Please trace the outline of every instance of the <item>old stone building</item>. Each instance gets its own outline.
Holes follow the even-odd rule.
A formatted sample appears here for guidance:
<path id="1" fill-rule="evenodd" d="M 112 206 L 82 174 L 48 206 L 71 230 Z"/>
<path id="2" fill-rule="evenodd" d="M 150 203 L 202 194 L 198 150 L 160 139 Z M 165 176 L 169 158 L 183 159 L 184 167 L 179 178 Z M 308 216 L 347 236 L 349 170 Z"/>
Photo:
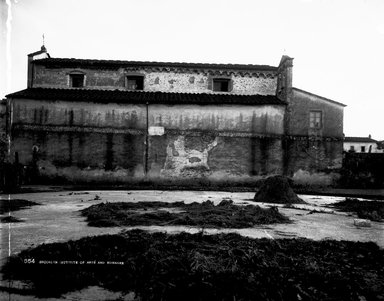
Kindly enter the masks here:
<path id="1" fill-rule="evenodd" d="M 36 165 L 40 177 L 78 182 L 98 182 L 128 183 L 147 181 L 155 183 L 178 182 L 186 184 L 205 183 L 251 182 L 266 175 L 281 174 L 293 176 L 302 170 L 310 174 L 333 171 L 341 166 L 343 146 L 343 104 L 292 87 L 292 58 L 283 56 L 278 66 L 252 65 L 143 62 L 81 59 L 51 58 L 43 46 L 41 50 L 28 56 L 28 89 L 7 95 L 8 117 L 11 139 L 11 154 L 17 153 L 21 163 L 27 166 Z"/>

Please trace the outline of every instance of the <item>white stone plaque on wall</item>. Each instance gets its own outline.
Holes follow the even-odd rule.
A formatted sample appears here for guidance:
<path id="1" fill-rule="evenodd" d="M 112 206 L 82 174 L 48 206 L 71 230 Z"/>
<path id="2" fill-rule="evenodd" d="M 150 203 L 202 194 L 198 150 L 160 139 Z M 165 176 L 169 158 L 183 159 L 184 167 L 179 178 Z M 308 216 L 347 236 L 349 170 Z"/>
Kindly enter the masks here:
<path id="1" fill-rule="evenodd" d="M 164 135 L 165 132 L 164 127 L 158 126 L 150 126 L 148 129 L 148 134 L 151 136 L 160 136 Z"/>

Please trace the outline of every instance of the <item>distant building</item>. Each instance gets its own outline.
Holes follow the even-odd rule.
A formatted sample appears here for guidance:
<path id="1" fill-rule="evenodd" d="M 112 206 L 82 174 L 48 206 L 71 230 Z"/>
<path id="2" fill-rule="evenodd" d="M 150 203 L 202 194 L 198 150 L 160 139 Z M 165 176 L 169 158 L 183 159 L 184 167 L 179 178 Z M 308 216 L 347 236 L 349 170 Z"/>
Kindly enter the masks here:
<path id="1" fill-rule="evenodd" d="M 378 141 L 377 145 L 378 143 L 378 150 L 380 150 L 384 152 L 384 140 L 382 141 Z"/>
<path id="2" fill-rule="evenodd" d="M 379 153 L 383 152 L 383 149 L 380 149 L 379 145 L 377 141 L 371 138 L 371 134 L 367 137 L 345 137 L 344 140 L 343 147 L 345 152 L 367 153 Z"/>
<path id="3" fill-rule="evenodd" d="M 36 162 L 42 175 L 84 181 L 101 180 L 127 182 L 146 180 L 155 181 L 188 179 L 187 183 L 206 180 L 226 183 L 228 179 L 240 181 L 275 174 L 285 174 L 291 176 L 301 170 L 313 173 L 341 168 L 343 145 L 343 104 L 293 87 L 292 82 L 293 59 L 283 55 L 278 66 L 257 65 L 147 62 L 57 58 L 50 57 L 43 46 L 40 51 L 28 55 L 28 89 L 6 95 L 11 114 L 8 119 L 11 124 L 12 153 L 17 152 L 21 163 L 27 165 Z"/>

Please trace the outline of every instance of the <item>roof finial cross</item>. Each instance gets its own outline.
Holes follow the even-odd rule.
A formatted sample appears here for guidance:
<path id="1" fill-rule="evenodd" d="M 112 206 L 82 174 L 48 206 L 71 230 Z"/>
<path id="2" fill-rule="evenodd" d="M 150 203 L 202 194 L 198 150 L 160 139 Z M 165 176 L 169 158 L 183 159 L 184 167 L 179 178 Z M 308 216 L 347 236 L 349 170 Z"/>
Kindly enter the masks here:
<path id="1" fill-rule="evenodd" d="M 46 52 L 45 43 L 45 36 L 43 32 L 42 36 L 42 40 L 43 44 L 41 47 L 41 51 L 42 51 Z"/>

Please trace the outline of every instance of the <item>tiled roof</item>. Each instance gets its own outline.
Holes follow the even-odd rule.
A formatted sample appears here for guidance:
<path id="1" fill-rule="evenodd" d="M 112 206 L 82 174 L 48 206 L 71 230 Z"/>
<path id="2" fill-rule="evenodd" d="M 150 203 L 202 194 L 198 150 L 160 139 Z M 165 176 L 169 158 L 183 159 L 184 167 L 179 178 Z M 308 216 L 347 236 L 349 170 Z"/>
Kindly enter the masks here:
<path id="1" fill-rule="evenodd" d="M 172 62 L 162 62 L 140 61 L 107 60 L 87 59 L 63 58 L 47 58 L 33 61 L 33 63 L 38 64 L 49 66 L 64 66 L 73 67 L 82 65 L 99 67 L 103 66 L 116 67 L 162 67 L 185 68 L 208 69 L 233 70 L 262 71 L 277 71 L 277 67 L 266 65 L 238 64 L 222 64 L 200 63 Z"/>
<path id="2" fill-rule="evenodd" d="M 67 89 L 43 88 L 30 88 L 7 95 L 8 98 L 47 100 L 63 100 L 80 101 L 100 103 L 135 103 L 140 104 L 144 103 L 157 104 L 199 104 L 203 105 L 212 104 L 232 104 L 255 105 L 286 105 L 286 103 L 280 100 L 275 95 L 249 95 L 227 94 L 190 93 L 162 92 L 129 91 L 115 90 Z"/>
<path id="3" fill-rule="evenodd" d="M 376 143 L 377 141 L 371 138 L 367 137 L 345 137 L 344 140 L 344 142 L 348 142 L 365 143 Z"/>

